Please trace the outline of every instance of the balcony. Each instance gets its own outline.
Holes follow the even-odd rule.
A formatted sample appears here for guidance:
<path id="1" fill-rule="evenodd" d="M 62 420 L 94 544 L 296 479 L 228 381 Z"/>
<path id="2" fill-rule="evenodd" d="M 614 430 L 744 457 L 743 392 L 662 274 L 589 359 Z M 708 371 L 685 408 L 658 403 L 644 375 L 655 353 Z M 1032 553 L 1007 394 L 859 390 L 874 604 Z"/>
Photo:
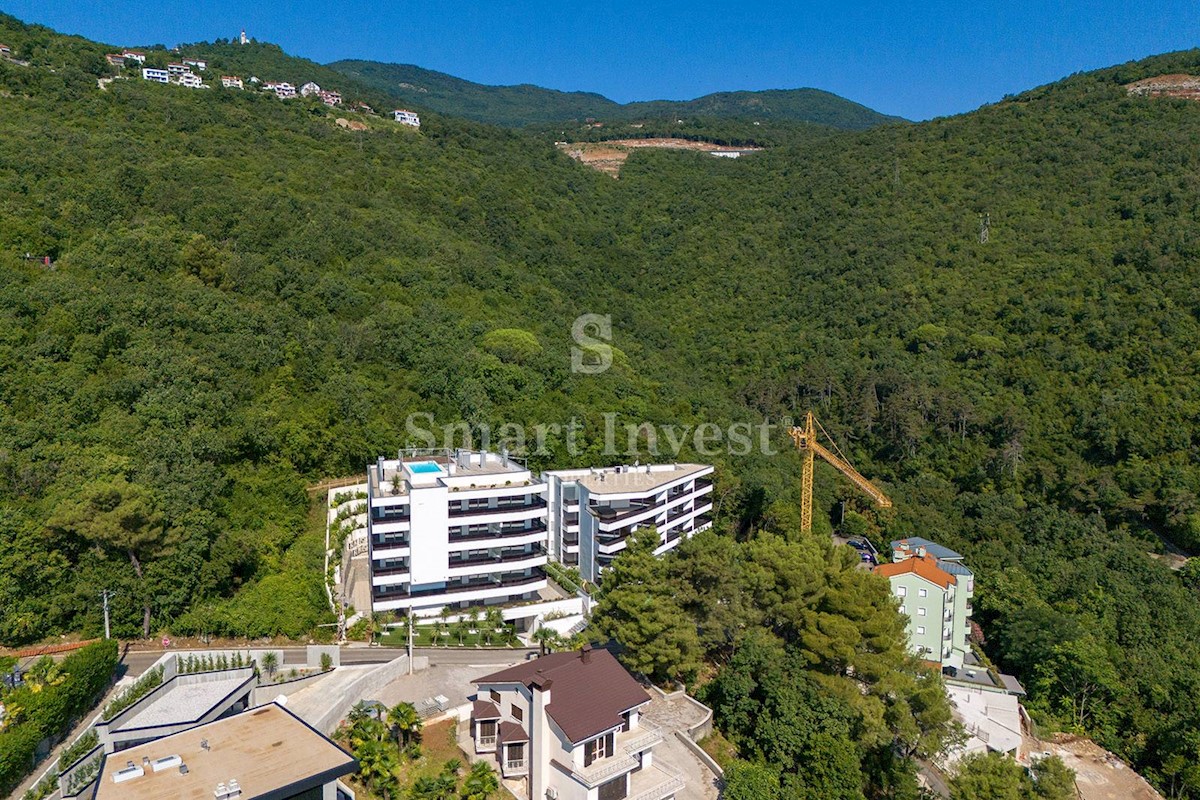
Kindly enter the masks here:
<path id="1" fill-rule="evenodd" d="M 372 546 L 377 548 L 390 547 L 405 547 L 409 546 L 410 540 L 409 534 L 374 534 L 371 538 Z"/>
<path id="2" fill-rule="evenodd" d="M 663 800 L 663 798 L 672 797 L 684 787 L 685 783 L 683 776 L 671 770 L 666 769 L 656 761 L 650 768 L 641 770 L 631 776 L 628 800 Z"/>
<path id="3" fill-rule="evenodd" d="M 522 775 L 526 773 L 526 761 L 523 759 L 516 760 L 512 759 L 506 759 L 504 763 L 504 776 L 515 775 Z"/>
<path id="4" fill-rule="evenodd" d="M 711 477 L 707 477 L 696 480 L 695 485 L 695 491 L 699 492 L 712 486 L 713 485 L 713 481 Z"/>
<path id="5" fill-rule="evenodd" d="M 579 524 L 579 514 L 577 511 L 573 513 L 568 513 L 563 515 L 563 524 L 568 526 L 577 525 Z"/>
<path id="6" fill-rule="evenodd" d="M 518 503 L 499 503 L 495 506 L 479 505 L 470 505 L 466 508 L 449 508 L 449 516 L 453 518 L 491 514 L 514 513 L 545 509 L 548 503 L 542 498 L 538 497 L 531 500 Z"/>
<path id="7" fill-rule="evenodd" d="M 589 510 L 595 515 L 601 524 L 608 524 L 623 521 L 653 510 L 658 506 L 653 503 L 632 504 L 628 507 L 616 508 L 602 505 L 590 506 Z"/>
<path id="8" fill-rule="evenodd" d="M 540 568 L 532 568 L 530 575 L 511 576 L 500 578 L 484 577 L 464 583 L 451 583 L 443 587 L 419 590 L 410 594 L 414 597 L 422 597 L 476 591 L 484 589 L 514 587 L 542 582 L 546 580 L 545 572 Z"/>
<path id="9" fill-rule="evenodd" d="M 406 564 L 400 566 L 396 566 L 385 568 L 372 568 L 372 576 L 376 577 L 400 575 L 408 575 L 410 567 Z"/>
<path id="10" fill-rule="evenodd" d="M 448 537 L 451 544 L 474 541 L 488 540 L 502 538 L 515 538 L 534 534 L 543 533 L 547 530 L 547 525 L 541 520 L 527 527 L 513 524 L 508 525 L 500 524 L 490 525 L 480 529 L 475 526 L 468 528 L 468 534 L 452 533 Z"/>
<path id="11" fill-rule="evenodd" d="M 543 557 L 547 555 L 545 548 L 539 546 L 528 551 L 522 550 L 511 552 L 501 551 L 497 553 L 490 552 L 465 558 L 449 558 L 448 567 L 452 569 L 459 567 L 493 564 L 498 564 L 526 560 L 539 557 Z"/>

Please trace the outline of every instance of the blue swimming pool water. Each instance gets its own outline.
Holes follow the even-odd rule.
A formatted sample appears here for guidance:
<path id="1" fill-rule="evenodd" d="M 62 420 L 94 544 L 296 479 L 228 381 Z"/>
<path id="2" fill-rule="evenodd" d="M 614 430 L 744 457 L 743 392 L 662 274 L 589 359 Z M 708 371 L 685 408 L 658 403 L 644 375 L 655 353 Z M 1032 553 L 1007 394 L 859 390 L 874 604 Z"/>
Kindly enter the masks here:
<path id="1" fill-rule="evenodd" d="M 442 467 L 435 462 L 431 461 L 413 463 L 408 465 L 411 472 L 417 474 L 438 473 L 443 471 Z"/>

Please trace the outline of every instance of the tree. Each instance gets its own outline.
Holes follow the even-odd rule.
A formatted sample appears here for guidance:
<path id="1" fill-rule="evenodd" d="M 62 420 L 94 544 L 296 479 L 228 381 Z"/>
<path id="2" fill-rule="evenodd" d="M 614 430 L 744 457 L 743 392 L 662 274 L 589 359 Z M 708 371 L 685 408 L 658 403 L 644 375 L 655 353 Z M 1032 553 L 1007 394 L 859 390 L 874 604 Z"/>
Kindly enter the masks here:
<path id="1" fill-rule="evenodd" d="M 422 721 L 414 706 L 407 702 L 401 702 L 387 711 L 387 720 L 389 725 L 395 733 L 398 747 L 406 747 L 411 740 L 419 740 L 422 725 Z"/>
<path id="2" fill-rule="evenodd" d="M 1105 701 L 1115 695 L 1120 679 L 1105 648 L 1096 637 L 1087 634 L 1076 639 L 1064 642 L 1051 648 L 1050 657 L 1038 665 L 1034 684 L 1040 702 L 1049 702 L 1054 710 L 1065 714 L 1070 725 L 1082 729 L 1092 721 L 1093 716 L 1104 711 Z"/>
<path id="3" fill-rule="evenodd" d="M 1011 759 L 998 753 L 989 752 L 985 754 L 971 754 L 961 759 L 950 782 L 951 800 L 1028 800 L 1032 795 L 1032 783 L 1021 766 Z"/>
<path id="4" fill-rule="evenodd" d="M 532 633 L 532 640 L 538 643 L 540 648 L 540 655 L 546 655 L 548 646 L 552 642 L 559 637 L 557 632 L 553 629 L 543 625 Z"/>
<path id="5" fill-rule="evenodd" d="M 684 679 L 694 675 L 699 666 L 701 651 L 695 625 L 676 600 L 662 561 L 653 554 L 660 540 L 656 528 L 650 526 L 633 532 L 627 540 L 626 548 L 619 554 L 604 577 L 603 594 L 592 617 L 592 630 L 600 636 L 616 640 L 621 646 L 620 659 L 629 669 L 646 675 L 657 682 Z"/>
<path id="6" fill-rule="evenodd" d="M 261 656 L 260 663 L 261 667 L 269 676 L 273 678 L 279 666 L 279 658 L 276 651 L 267 651 Z"/>
<path id="7" fill-rule="evenodd" d="M 1032 778 L 1036 795 L 1042 800 L 1075 800 L 1078 795 L 1075 779 L 1075 773 L 1057 756 L 1048 756 L 1036 760 L 1031 767 Z"/>
<path id="8" fill-rule="evenodd" d="M 765 765 L 738 760 L 726 767 L 724 778 L 724 789 L 721 796 L 727 800 L 780 800 L 780 780 L 778 772 Z"/>
<path id="9" fill-rule="evenodd" d="M 477 761 L 472 765 L 465 778 L 460 793 L 461 800 L 489 800 L 499 789 L 499 780 L 494 770 L 487 761 Z"/>
<path id="10" fill-rule="evenodd" d="M 359 762 L 359 774 L 370 791 L 389 797 L 398 789 L 395 773 L 399 765 L 395 750 L 377 739 L 366 739 L 354 748 L 354 756 Z"/>
<path id="11" fill-rule="evenodd" d="M 123 474 L 107 473 L 74 488 L 61 499 L 47 523 L 48 527 L 57 532 L 76 535 L 98 548 L 110 548 L 122 552 L 128 559 L 137 579 L 143 609 L 142 636 L 149 637 L 152 615 L 150 593 L 146 585 L 142 561 L 164 544 L 163 518 L 158 509 L 154 495 L 144 487 L 129 482 Z"/>

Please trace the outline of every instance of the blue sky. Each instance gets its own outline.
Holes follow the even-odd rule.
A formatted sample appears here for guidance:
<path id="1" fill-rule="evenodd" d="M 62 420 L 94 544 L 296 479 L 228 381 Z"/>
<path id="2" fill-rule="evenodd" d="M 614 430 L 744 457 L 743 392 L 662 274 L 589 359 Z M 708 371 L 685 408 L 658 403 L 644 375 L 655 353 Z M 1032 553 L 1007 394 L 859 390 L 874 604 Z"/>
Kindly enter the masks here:
<path id="1" fill-rule="evenodd" d="M 886 2 L 830 3 L 761 1 L 755 4 L 621 0 L 593 3 L 543 1 L 455 3 L 438 0 L 286 0 L 269 3 L 253 0 L 0 0 L 0 10 L 30 21 L 118 45 L 188 42 L 235 36 L 243 26 L 256 38 L 277 43 L 290 53 L 325 62 L 347 57 L 410 63 L 487 84 L 530 83 L 557 89 L 595 91 L 617 100 L 685 99 L 720 90 L 813 87 L 829 90 L 887 113 L 918 119 L 961 112 L 1066 75 L 1200 44 L 1200 17 L 1193 2 L 1092 0 L 1088 2 Z"/>

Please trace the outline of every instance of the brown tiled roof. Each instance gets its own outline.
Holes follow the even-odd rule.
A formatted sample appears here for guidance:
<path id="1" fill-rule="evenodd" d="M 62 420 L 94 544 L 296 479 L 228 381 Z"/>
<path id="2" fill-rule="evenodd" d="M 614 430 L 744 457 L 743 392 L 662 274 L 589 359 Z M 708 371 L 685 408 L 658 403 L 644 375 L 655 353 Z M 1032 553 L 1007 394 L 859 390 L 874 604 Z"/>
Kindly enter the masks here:
<path id="1" fill-rule="evenodd" d="M 520 683 L 527 686 L 539 681 L 550 690 L 551 701 L 547 708 L 549 715 L 572 743 L 578 743 L 623 724 L 621 713 L 650 701 L 649 695 L 616 660 L 607 650 L 592 650 L 586 654 L 575 651 L 550 654 L 474 680 L 476 684 Z"/>
<path id="2" fill-rule="evenodd" d="M 888 578 L 904 574 L 912 573 L 947 590 L 954 582 L 954 578 L 937 566 L 937 560 L 931 557 L 920 557 L 914 556 L 897 563 L 888 563 L 877 566 L 873 571 L 878 574 Z"/>
<path id="3" fill-rule="evenodd" d="M 491 720 L 498 719 L 502 716 L 495 704 L 486 700 L 477 699 L 473 703 L 471 718 L 478 720 Z"/>
<path id="4" fill-rule="evenodd" d="M 511 721 L 504 721 L 499 724 L 498 738 L 498 742 L 502 744 L 517 742 L 525 742 L 529 741 L 529 736 L 519 724 Z"/>

